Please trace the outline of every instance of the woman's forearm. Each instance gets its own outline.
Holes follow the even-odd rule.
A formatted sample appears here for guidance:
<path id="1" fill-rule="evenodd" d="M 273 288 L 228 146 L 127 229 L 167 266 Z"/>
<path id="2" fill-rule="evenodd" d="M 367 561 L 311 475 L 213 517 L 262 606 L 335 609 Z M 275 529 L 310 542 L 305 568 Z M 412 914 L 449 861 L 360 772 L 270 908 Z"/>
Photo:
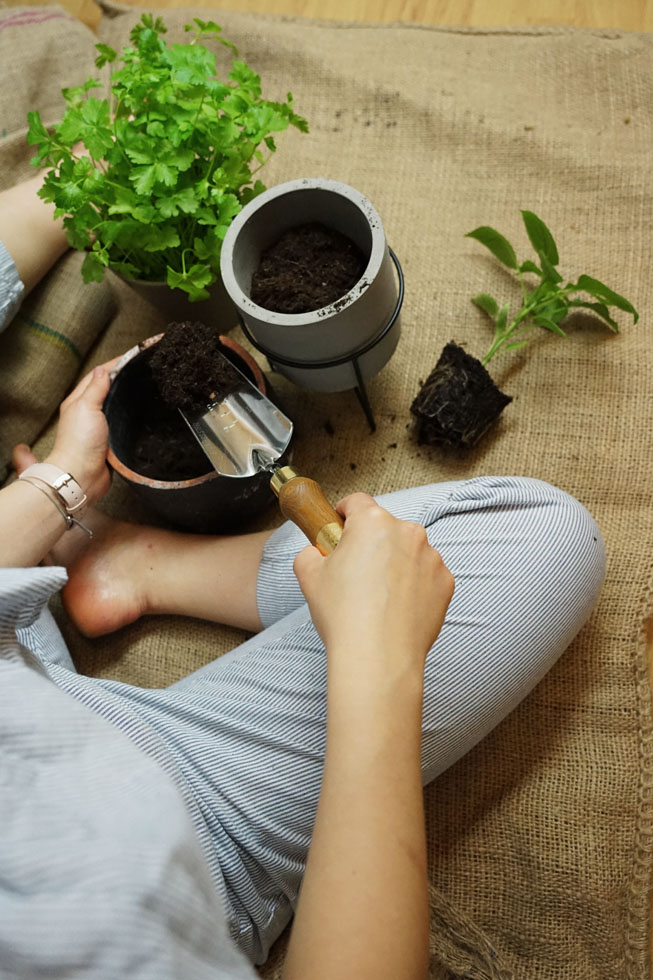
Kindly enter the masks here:
<path id="1" fill-rule="evenodd" d="M 0 193 L 0 238 L 12 258 L 27 293 L 34 287 L 68 247 L 62 221 L 53 219 L 54 207 L 37 196 L 43 181 L 41 173 L 32 178 Z"/>
<path id="2" fill-rule="evenodd" d="M 324 776 L 314 832 L 284 972 L 284 980 L 425 980 L 428 964 L 428 914 L 425 827 L 420 766 L 422 679 L 412 670 L 394 677 L 365 669 L 359 677 L 344 669 L 340 678 L 332 670 L 329 682 L 328 733 Z M 378 659 L 379 650 L 373 650 L 370 657 Z M 345 663 L 348 657 L 333 659 Z"/>
<path id="3" fill-rule="evenodd" d="M 60 538 L 67 528 L 66 520 L 59 511 L 46 490 L 25 481 L 17 481 L 0 490 L 0 518 L 4 529 L 0 541 L 0 567 L 29 567 L 37 565 Z"/>

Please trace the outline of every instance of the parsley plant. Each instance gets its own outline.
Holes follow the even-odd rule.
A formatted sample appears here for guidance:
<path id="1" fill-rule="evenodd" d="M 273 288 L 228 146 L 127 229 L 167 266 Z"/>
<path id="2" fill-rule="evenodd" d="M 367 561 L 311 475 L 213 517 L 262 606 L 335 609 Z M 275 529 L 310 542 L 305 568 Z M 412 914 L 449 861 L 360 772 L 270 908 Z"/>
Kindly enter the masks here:
<path id="1" fill-rule="evenodd" d="M 531 211 L 521 210 L 522 216 L 529 239 L 539 259 L 539 265 L 532 261 L 518 263 L 514 249 L 505 237 L 489 226 L 480 226 L 466 235 L 481 242 L 505 265 L 516 272 L 522 287 L 522 305 L 515 317 L 509 320 L 509 302 L 500 307 L 495 298 L 485 293 L 477 295 L 472 301 L 491 317 L 496 328 L 492 345 L 482 361 L 484 366 L 501 350 L 514 350 L 525 346 L 527 342 L 523 337 L 524 331 L 534 326 L 544 327 L 561 336 L 567 336 L 559 324 L 573 308 L 583 308 L 591 310 L 604 320 L 616 333 L 619 329 L 618 323 L 611 317 L 608 307 L 613 306 L 632 315 L 636 324 L 639 315 L 630 302 L 598 280 L 582 274 L 575 283 L 569 282 L 562 286 L 563 278 L 558 271 L 559 258 L 555 241 L 545 223 Z M 525 274 L 534 274 L 540 281 L 535 288 L 529 288 L 524 279 Z M 577 298 L 579 293 L 588 295 L 591 299 Z"/>
<path id="2" fill-rule="evenodd" d="M 121 54 L 122 66 L 112 72 L 108 99 L 89 94 L 103 85 L 92 77 L 78 87 L 62 90 L 67 106 L 61 122 L 49 133 L 37 112 L 28 113 L 28 142 L 38 148 L 32 165 L 51 166 L 39 195 L 56 206 L 55 217 L 63 217 L 70 246 L 87 252 L 81 269 L 85 281 L 102 281 L 106 266 L 129 278 L 165 282 L 188 293 L 191 300 L 207 299 L 208 287 L 218 278 L 221 243 L 232 219 L 249 200 L 266 188 L 254 175 L 276 149 L 273 134 L 292 126 L 307 133 L 307 122 L 294 112 L 291 93 L 280 103 L 262 99 L 260 77 L 238 57 L 235 46 L 220 36 L 221 28 L 212 21 L 195 20 L 184 29 L 195 34 L 190 44 L 167 44 L 161 37 L 167 30 L 161 18 L 145 13 Z M 230 51 L 231 67 L 226 81 L 217 80 L 216 54 L 198 41 L 205 39 L 217 40 Z M 118 53 L 105 44 L 98 44 L 97 68 L 117 61 Z"/>

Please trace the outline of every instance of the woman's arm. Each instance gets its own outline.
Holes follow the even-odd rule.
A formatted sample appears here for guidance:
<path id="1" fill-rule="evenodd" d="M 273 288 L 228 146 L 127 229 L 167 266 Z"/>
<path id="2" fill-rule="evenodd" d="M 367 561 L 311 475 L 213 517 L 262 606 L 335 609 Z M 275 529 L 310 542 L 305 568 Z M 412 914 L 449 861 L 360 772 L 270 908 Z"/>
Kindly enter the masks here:
<path id="1" fill-rule="evenodd" d="M 110 479 L 106 461 L 108 429 L 101 407 L 108 391 L 110 363 L 96 368 L 84 378 L 61 405 L 60 416 L 54 447 L 45 461 L 72 475 L 85 493 L 90 505 L 99 500 L 108 489 Z M 0 567 L 28 567 L 39 563 L 67 529 L 67 524 L 51 494 L 38 480 L 35 485 L 24 480 L 18 480 L 0 491 L 0 527 L 4 528 L 0 541 Z"/>
<path id="2" fill-rule="evenodd" d="M 43 175 L 38 173 L 35 177 L 4 191 L 0 192 L 0 239 L 12 258 L 26 292 L 30 291 L 40 280 L 62 254 L 67 250 L 68 246 L 62 222 L 53 220 L 54 207 L 37 196 L 43 181 Z"/>
<path id="3" fill-rule="evenodd" d="M 425 835 L 420 760 L 423 672 L 426 655 L 440 630 L 453 590 L 453 580 L 420 526 L 396 520 L 365 495 L 353 495 L 340 505 L 347 522 L 337 552 L 325 559 L 309 547 L 296 559 L 296 572 L 327 650 L 328 664 L 327 746 L 323 782 L 314 832 L 284 972 L 284 980 L 425 980 L 428 966 L 428 914 Z"/>

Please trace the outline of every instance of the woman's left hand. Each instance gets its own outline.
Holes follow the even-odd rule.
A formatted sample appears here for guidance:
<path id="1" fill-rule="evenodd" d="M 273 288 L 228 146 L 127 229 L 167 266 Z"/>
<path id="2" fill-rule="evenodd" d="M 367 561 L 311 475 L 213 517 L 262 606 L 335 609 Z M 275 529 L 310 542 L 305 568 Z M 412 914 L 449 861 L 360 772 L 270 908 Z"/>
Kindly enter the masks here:
<path id="1" fill-rule="evenodd" d="M 86 493 L 91 505 L 100 499 L 109 489 L 110 475 L 106 462 L 108 442 L 108 424 L 101 408 L 110 387 L 110 370 L 117 362 L 117 358 L 95 368 L 83 378 L 72 392 L 61 404 L 59 421 L 54 446 L 46 461 L 70 473 Z"/>

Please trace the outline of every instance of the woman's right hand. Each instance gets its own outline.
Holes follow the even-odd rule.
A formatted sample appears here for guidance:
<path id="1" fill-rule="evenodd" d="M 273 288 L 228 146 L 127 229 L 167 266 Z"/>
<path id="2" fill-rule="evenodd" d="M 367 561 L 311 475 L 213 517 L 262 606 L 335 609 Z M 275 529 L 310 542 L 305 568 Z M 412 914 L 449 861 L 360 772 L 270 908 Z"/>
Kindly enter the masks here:
<path id="1" fill-rule="evenodd" d="M 335 551 L 325 558 L 311 545 L 296 556 L 294 569 L 310 608 L 313 621 L 325 644 L 330 658 L 343 655 L 351 665 L 358 659 L 376 658 L 390 667 L 414 666 L 422 672 L 427 653 L 440 631 L 454 588 L 454 580 L 437 551 L 430 546 L 424 528 L 418 524 L 397 519 L 366 494 L 357 493 L 343 499 L 336 508 L 345 519 L 343 534 Z"/>

